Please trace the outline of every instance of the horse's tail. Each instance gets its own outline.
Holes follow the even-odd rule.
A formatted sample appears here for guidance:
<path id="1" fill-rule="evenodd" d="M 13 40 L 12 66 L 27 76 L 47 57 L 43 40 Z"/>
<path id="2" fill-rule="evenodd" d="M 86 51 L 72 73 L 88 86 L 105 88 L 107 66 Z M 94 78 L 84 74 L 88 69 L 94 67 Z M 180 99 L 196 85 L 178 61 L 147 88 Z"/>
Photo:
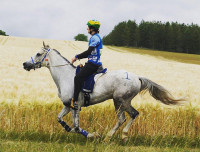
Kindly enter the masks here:
<path id="1" fill-rule="evenodd" d="M 185 100 L 186 99 L 176 99 L 172 96 L 170 92 L 160 85 L 159 85 L 152 81 L 148 79 L 141 77 L 139 77 L 139 79 L 141 82 L 141 87 L 140 91 L 142 91 L 146 92 L 148 90 L 151 96 L 165 104 L 170 105 L 177 105 L 184 104 Z"/>

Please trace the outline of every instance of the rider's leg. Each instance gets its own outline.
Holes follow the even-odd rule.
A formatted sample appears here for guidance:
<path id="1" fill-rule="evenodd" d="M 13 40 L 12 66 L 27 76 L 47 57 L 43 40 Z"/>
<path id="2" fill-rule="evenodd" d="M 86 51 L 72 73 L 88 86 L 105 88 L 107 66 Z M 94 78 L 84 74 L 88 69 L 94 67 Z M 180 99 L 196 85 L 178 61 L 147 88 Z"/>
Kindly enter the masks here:
<path id="1" fill-rule="evenodd" d="M 74 99 L 72 99 L 72 100 L 74 106 L 74 110 L 75 109 L 79 108 L 77 106 L 78 96 L 81 90 L 82 85 L 85 80 L 91 75 L 95 73 L 98 69 L 99 66 L 92 63 L 86 63 L 85 65 L 77 75 L 75 76 L 74 81 Z"/>

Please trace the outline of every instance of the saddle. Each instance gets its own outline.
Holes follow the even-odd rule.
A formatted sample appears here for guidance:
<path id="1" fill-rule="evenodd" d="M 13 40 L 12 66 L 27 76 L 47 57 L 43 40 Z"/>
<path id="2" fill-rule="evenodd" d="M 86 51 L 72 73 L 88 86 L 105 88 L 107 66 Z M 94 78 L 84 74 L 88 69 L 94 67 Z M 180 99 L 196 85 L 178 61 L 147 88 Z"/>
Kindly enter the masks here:
<path id="1" fill-rule="evenodd" d="M 103 66 L 100 66 L 97 71 L 97 72 L 87 78 L 84 82 L 82 86 L 81 91 L 82 92 L 84 93 L 84 105 L 85 107 L 89 106 L 90 102 L 90 93 L 92 93 L 94 88 L 95 83 L 95 79 L 94 79 L 97 74 L 103 74 L 101 73 L 105 74 L 107 70 L 107 68 L 104 69 Z M 76 71 L 76 75 L 80 72 L 83 67 L 83 65 L 81 64 L 77 66 Z"/>

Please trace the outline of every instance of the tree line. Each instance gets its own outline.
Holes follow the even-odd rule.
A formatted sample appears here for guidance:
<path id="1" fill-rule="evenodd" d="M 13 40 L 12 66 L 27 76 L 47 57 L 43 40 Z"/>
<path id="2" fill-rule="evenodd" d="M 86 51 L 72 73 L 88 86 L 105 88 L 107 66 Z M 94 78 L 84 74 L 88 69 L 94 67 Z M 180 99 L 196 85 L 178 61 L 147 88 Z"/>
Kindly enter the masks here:
<path id="1" fill-rule="evenodd" d="M 198 25 L 194 24 L 189 25 L 184 24 L 180 24 L 176 22 L 169 22 L 163 23 L 159 21 L 153 22 L 146 21 L 142 21 L 138 24 L 134 21 L 129 20 L 129 21 L 120 22 L 119 24 L 115 26 L 113 30 L 107 35 L 103 37 L 103 43 L 109 45 L 121 46 L 136 47 L 148 48 L 150 49 L 167 51 L 176 52 L 196 54 L 200 54 L 200 28 Z"/>
<path id="2" fill-rule="evenodd" d="M 8 36 L 5 34 L 7 33 L 1 30 L 0 31 L 0 35 Z"/>

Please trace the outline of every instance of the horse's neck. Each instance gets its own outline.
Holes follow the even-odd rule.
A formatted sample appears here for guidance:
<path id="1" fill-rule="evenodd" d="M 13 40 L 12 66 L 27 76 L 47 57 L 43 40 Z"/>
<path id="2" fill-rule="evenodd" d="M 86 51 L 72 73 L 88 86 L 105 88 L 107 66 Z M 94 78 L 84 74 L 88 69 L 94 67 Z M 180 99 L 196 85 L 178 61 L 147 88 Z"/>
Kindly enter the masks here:
<path id="1" fill-rule="evenodd" d="M 74 84 L 75 68 L 72 67 L 61 55 L 56 52 L 52 50 L 52 51 L 49 55 L 49 69 L 54 81 L 56 84 L 58 88 L 58 89 L 60 93 L 60 89 L 63 87 L 74 85 Z M 58 66 L 61 65 L 63 66 Z"/>

